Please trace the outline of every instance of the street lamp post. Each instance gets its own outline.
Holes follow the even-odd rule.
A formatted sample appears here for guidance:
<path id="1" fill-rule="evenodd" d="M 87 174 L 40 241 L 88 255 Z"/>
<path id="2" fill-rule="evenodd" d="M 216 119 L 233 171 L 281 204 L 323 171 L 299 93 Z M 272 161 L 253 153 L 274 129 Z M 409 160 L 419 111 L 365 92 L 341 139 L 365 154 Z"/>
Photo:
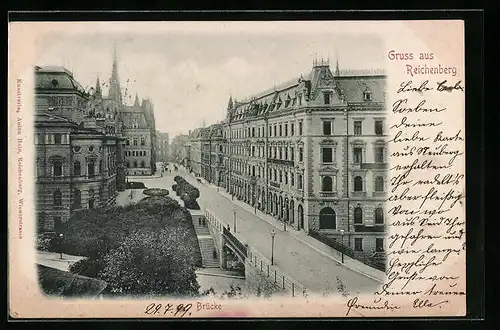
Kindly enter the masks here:
<path id="1" fill-rule="evenodd" d="M 64 236 L 61 232 L 59 235 L 59 243 L 60 255 L 60 259 L 63 259 L 63 236 Z"/>
<path id="2" fill-rule="evenodd" d="M 344 263 L 344 238 L 343 240 L 344 234 L 344 230 L 342 229 L 340 230 L 341 236 L 342 247 L 341 254 L 341 262 Z"/>
<path id="3" fill-rule="evenodd" d="M 285 203 L 283 203 L 282 208 L 282 213 L 283 223 L 284 229 L 282 230 L 286 231 L 286 226 L 285 211 Z"/>
<path id="4" fill-rule="evenodd" d="M 273 229 L 271 232 L 272 243 L 271 250 L 271 265 L 275 264 L 274 263 L 274 240 L 276 232 Z"/>
<path id="5" fill-rule="evenodd" d="M 233 222 L 234 232 L 236 232 L 236 208 L 234 208 L 233 211 Z"/>

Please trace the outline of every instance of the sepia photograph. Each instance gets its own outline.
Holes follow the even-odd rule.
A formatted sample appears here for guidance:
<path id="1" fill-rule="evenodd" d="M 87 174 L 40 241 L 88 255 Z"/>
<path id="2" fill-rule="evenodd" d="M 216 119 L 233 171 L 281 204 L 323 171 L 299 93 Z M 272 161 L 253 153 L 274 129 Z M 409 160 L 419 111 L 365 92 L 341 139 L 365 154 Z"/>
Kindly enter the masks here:
<path id="1" fill-rule="evenodd" d="M 320 305 L 303 312 L 307 315 L 364 316 L 371 313 L 396 313 L 434 315 L 445 305 L 452 314 L 465 303 L 465 277 L 464 140 L 463 121 L 445 122 L 447 109 L 454 107 L 463 112 L 463 25 L 453 23 L 441 31 L 456 35 L 456 59 L 435 44 L 432 53 L 411 43 L 413 25 L 400 23 L 408 38 L 395 37 L 396 23 L 334 22 L 332 28 L 319 28 L 308 22 L 160 22 L 96 23 L 49 23 L 33 40 L 34 54 L 22 62 L 12 59 L 11 67 L 18 68 L 14 106 L 17 117 L 17 158 L 14 162 L 16 194 L 13 236 L 23 244 L 12 254 L 31 253 L 21 267 L 34 269 L 36 283 L 28 286 L 50 302 L 81 302 L 97 308 L 109 300 L 139 303 L 145 316 L 171 317 L 220 316 L 252 316 L 245 303 L 256 300 L 273 307 L 260 307 L 257 315 L 299 315 L 307 303 Z M 37 24 L 17 24 L 35 32 Z M 283 301 L 292 301 L 291 309 L 284 313 Z"/>

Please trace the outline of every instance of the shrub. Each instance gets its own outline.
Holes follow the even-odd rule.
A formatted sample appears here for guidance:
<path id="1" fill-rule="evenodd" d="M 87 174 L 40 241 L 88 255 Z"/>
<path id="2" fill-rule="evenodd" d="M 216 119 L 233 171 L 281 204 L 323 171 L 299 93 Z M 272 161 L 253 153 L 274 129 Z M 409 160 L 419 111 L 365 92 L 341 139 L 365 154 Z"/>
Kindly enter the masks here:
<path id="1" fill-rule="evenodd" d="M 40 251 L 55 252 L 57 252 L 56 239 L 57 238 L 56 233 L 41 233 L 36 236 L 35 245 L 36 249 Z"/>
<path id="2" fill-rule="evenodd" d="M 185 243 L 189 235 L 186 229 L 180 228 L 157 231 L 142 230 L 127 237 L 118 248 L 112 250 L 104 259 L 106 266 L 97 276 L 107 282 L 113 293 L 124 294 L 159 295 L 197 295 L 199 288 L 196 277 L 193 257 Z"/>
<path id="3" fill-rule="evenodd" d="M 118 248 L 125 238 L 139 230 L 160 231 L 164 229 L 174 229 L 180 227 L 186 229 L 189 233 L 189 239 L 185 242 L 189 247 L 198 264 L 201 264 L 201 255 L 190 213 L 175 201 L 167 196 L 151 196 L 136 204 L 132 205 L 79 211 L 70 218 L 64 237 L 64 253 L 74 255 L 85 256 L 91 259 L 103 258 L 110 250 Z M 82 266 L 74 266 L 79 270 L 89 266 L 82 262 Z"/>

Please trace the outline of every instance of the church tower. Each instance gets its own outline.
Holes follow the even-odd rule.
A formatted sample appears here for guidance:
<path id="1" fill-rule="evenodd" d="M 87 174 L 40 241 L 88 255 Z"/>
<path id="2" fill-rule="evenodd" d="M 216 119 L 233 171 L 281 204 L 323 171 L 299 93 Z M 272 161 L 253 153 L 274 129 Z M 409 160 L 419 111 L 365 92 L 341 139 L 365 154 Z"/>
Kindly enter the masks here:
<path id="1" fill-rule="evenodd" d="M 98 75 L 97 77 L 95 90 L 95 94 L 96 98 L 102 98 L 102 93 L 99 77 Z"/>
<path id="2" fill-rule="evenodd" d="M 113 62 L 112 73 L 110 81 L 109 94 L 109 98 L 115 101 L 118 105 L 122 106 L 122 96 L 120 84 L 119 79 L 117 63 L 116 47 L 115 46 L 114 53 L 114 57 Z"/>

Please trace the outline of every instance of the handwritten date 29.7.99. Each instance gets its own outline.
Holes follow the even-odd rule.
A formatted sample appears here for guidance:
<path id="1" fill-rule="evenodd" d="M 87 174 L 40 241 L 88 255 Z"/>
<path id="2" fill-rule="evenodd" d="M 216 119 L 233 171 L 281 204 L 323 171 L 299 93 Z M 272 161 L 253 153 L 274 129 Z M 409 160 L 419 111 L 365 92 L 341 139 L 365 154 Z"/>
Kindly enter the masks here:
<path id="1" fill-rule="evenodd" d="M 168 303 L 167 304 L 155 303 L 150 303 L 145 309 L 145 314 L 152 315 L 167 315 L 175 317 L 182 317 L 191 315 L 191 311 L 192 305 L 191 303 L 185 304 L 178 304 L 176 305 Z"/>

